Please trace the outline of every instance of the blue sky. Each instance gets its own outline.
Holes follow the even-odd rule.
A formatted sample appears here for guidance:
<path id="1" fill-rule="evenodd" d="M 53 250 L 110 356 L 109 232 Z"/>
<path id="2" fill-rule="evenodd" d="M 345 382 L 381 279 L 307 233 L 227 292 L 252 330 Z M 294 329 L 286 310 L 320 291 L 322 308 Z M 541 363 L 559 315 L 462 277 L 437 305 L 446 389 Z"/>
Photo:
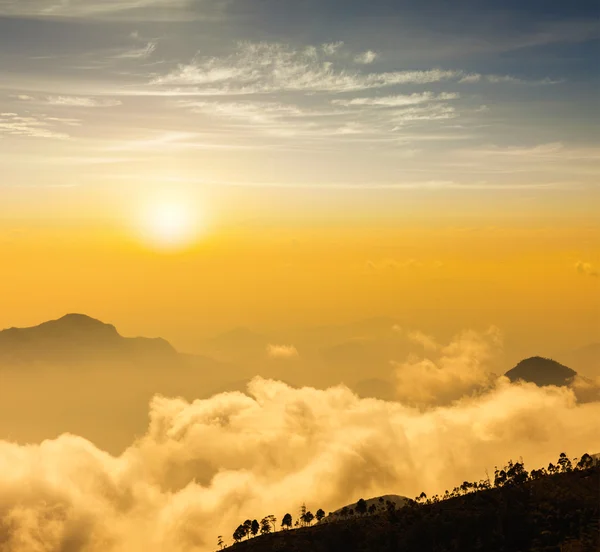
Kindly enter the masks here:
<path id="1" fill-rule="evenodd" d="M 56 184 L 61 178 L 55 169 L 62 162 L 78 166 L 69 172 L 69 185 L 82 182 L 81 165 L 95 164 L 93 179 L 107 183 L 135 174 L 155 156 L 168 155 L 177 161 L 179 179 L 201 183 L 283 186 L 364 186 L 412 188 L 556 188 L 595 191 L 598 165 L 598 68 L 599 40 L 598 9 L 595 2 L 396 2 L 239 0 L 0 0 L 0 112 L 0 136 L 6 145 L 2 156 L 15 183 Z M 30 156 L 54 169 L 31 173 Z M 227 167 L 234 161 L 239 169 L 234 175 Z"/>

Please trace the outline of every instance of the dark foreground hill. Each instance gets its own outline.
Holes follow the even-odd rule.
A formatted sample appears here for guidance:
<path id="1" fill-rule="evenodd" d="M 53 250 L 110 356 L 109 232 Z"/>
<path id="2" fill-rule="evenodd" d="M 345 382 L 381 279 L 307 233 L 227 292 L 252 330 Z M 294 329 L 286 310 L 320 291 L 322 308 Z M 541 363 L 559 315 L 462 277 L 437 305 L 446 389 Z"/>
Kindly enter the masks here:
<path id="1" fill-rule="evenodd" d="M 595 552 L 599 550 L 600 484 L 600 467 L 548 475 L 516 485 L 509 485 L 468 494 L 429 504 L 414 504 L 398 510 L 290 531 L 281 531 L 237 544 L 232 547 L 233 552 L 409 552 L 417 551 L 446 552 Z"/>
<path id="2" fill-rule="evenodd" d="M 564 386 L 569 384 L 577 374 L 575 371 L 551 359 L 539 357 L 533 357 L 521 361 L 512 369 L 504 374 L 513 382 L 521 380 L 534 383 L 539 386 L 546 386 L 550 385 L 559 386 Z"/>

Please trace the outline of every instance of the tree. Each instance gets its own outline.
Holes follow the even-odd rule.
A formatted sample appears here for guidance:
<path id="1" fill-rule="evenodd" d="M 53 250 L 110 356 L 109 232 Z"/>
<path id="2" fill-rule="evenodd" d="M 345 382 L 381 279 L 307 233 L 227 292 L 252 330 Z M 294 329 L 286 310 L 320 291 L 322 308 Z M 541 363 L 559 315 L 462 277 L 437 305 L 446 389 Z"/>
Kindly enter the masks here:
<path id="1" fill-rule="evenodd" d="M 246 535 L 246 530 L 244 526 L 240 524 L 233 534 L 233 538 L 235 542 L 240 542 Z"/>
<path id="2" fill-rule="evenodd" d="M 276 528 L 277 518 L 273 515 L 269 515 L 264 519 L 267 519 L 272 526 L 273 532 L 276 532 Z"/>
<path id="3" fill-rule="evenodd" d="M 257 535 L 260 528 L 258 521 L 256 519 L 252 521 L 251 526 L 251 532 L 253 536 L 256 536 Z"/>
<path id="4" fill-rule="evenodd" d="M 224 547 L 224 541 L 222 536 L 220 534 L 218 537 L 218 541 L 217 543 L 220 549 L 222 550 Z"/>
<path id="5" fill-rule="evenodd" d="M 564 452 L 562 453 L 561 453 L 557 462 L 558 466 L 560 466 L 560 468 L 561 472 L 565 473 L 573 471 L 572 470 L 572 464 L 570 460 Z"/>
<path id="6" fill-rule="evenodd" d="M 365 515 L 367 512 L 368 507 L 366 501 L 362 498 L 357 502 L 356 506 L 356 510 L 357 514 L 361 515 Z"/>
<path id="7" fill-rule="evenodd" d="M 261 534 L 269 534 L 271 531 L 271 523 L 269 518 L 267 517 L 266 517 L 261 520 L 260 525 L 260 530 Z"/>
<path id="8" fill-rule="evenodd" d="M 291 514 L 287 513 L 283 517 L 281 525 L 282 527 L 287 529 L 291 529 L 293 521 Z"/>
<path id="9" fill-rule="evenodd" d="M 311 524 L 314 519 L 314 515 L 309 511 L 305 511 L 305 512 L 301 517 L 302 523 L 306 526 L 310 526 Z"/>
<path id="10" fill-rule="evenodd" d="M 292 518 L 292 514 L 285 514 L 285 515 L 281 521 L 281 527 L 284 529 L 290 529 L 292 528 L 292 524 L 294 520 Z"/>
<path id="11" fill-rule="evenodd" d="M 347 506 L 346 506 L 344 507 L 343 507 L 340 513 L 341 513 L 342 517 L 347 518 L 349 514 L 349 510 Z"/>
<path id="12" fill-rule="evenodd" d="M 375 514 L 377 510 L 377 507 L 374 503 L 370 505 L 368 511 L 369 515 L 373 515 Z"/>
<path id="13" fill-rule="evenodd" d="M 320 509 L 318 511 L 317 509 L 316 516 L 317 522 L 319 522 L 325 517 L 325 513 L 324 510 Z"/>
<path id="14" fill-rule="evenodd" d="M 587 453 L 585 453 L 580 459 L 576 466 L 576 469 L 581 470 L 585 470 L 590 468 L 594 466 L 594 461 L 592 457 Z"/>

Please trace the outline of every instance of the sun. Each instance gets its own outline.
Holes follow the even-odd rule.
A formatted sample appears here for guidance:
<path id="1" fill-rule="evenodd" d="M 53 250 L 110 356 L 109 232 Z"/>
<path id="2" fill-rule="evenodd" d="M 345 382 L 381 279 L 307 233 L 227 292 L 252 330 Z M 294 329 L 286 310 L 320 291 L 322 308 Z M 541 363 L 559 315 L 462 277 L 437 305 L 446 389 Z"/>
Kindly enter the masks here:
<path id="1" fill-rule="evenodd" d="M 200 208 L 194 202 L 181 197 L 166 196 L 154 198 L 146 203 L 141 212 L 140 228 L 143 239 L 149 245 L 155 248 L 165 250 L 180 250 L 192 246 L 199 238 L 203 225 L 203 219 Z"/>

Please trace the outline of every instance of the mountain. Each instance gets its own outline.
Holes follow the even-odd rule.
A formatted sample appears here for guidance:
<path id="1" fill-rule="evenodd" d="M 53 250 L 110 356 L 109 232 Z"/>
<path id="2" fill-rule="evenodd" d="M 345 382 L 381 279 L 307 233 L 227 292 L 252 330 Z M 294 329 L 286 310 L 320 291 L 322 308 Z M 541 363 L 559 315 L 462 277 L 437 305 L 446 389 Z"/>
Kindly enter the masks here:
<path id="1" fill-rule="evenodd" d="M 365 505 L 368 513 L 370 509 L 377 513 L 381 513 L 387 511 L 392 503 L 395 509 L 404 508 L 407 504 L 409 499 L 398 495 L 386 495 L 377 497 L 365 500 Z M 329 523 L 334 522 L 355 517 L 360 517 L 360 513 L 356 511 L 357 509 L 357 503 L 353 504 L 350 504 L 328 514 L 320 523 Z"/>
<path id="2" fill-rule="evenodd" d="M 148 405 L 156 394 L 190 400 L 209 397 L 218 389 L 241 378 L 234 366 L 206 357 L 179 353 L 166 341 L 160 338 L 124 337 L 111 325 L 82 314 L 69 314 L 59 319 L 46 322 L 30 328 L 11 328 L 0 332 L 0 438 L 23 443 L 40 442 L 67 432 L 85 437 L 108 452 L 119 454 L 138 436 L 144 434 L 148 426 Z"/>
<path id="3" fill-rule="evenodd" d="M 236 552 L 396 552 L 430 551 L 443 552 L 467 551 L 504 552 L 591 552 L 600 550 L 600 503 L 598 499 L 600 467 L 593 467 L 585 470 L 548 475 L 518 483 L 467 494 L 428 504 L 409 504 L 404 508 L 344 519 L 331 523 L 320 523 L 311 527 L 280 531 L 244 541 L 227 549 Z"/>
<path id="4" fill-rule="evenodd" d="M 577 372 L 551 359 L 539 357 L 531 357 L 520 362 L 512 369 L 504 374 L 513 382 L 521 380 L 527 382 L 532 382 L 539 386 L 547 386 L 551 385 L 558 386 L 564 386 L 569 385 L 575 376 L 577 376 Z"/>
<path id="5" fill-rule="evenodd" d="M 128 338 L 121 336 L 113 325 L 107 324 L 82 314 L 68 314 L 59 319 L 50 321 L 28 328 L 12 328 L 0 331 L 0 362 L 16 364 L 35 362 L 59 362 L 64 363 L 92 361 L 125 360 L 133 361 L 144 359 L 155 361 L 172 360 L 177 358 L 178 353 L 168 342 L 160 338 Z"/>

